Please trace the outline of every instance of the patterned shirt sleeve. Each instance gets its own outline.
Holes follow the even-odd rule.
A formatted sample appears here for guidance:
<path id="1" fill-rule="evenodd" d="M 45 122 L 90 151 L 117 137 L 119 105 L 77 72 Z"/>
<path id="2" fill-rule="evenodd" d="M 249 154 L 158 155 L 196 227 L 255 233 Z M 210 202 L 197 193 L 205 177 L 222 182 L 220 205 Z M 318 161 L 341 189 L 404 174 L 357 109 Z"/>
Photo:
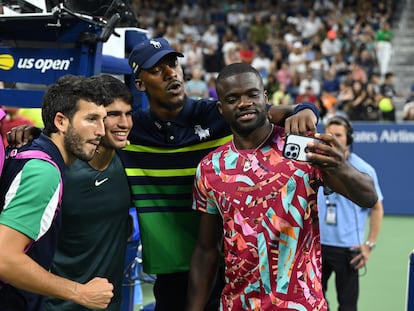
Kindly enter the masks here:
<path id="1" fill-rule="evenodd" d="M 218 210 L 216 201 L 211 188 L 209 185 L 208 179 L 203 169 L 204 165 L 202 160 L 198 166 L 196 172 L 194 183 L 193 192 L 193 209 L 201 211 L 205 213 L 214 214 L 219 214 L 219 210 Z"/>

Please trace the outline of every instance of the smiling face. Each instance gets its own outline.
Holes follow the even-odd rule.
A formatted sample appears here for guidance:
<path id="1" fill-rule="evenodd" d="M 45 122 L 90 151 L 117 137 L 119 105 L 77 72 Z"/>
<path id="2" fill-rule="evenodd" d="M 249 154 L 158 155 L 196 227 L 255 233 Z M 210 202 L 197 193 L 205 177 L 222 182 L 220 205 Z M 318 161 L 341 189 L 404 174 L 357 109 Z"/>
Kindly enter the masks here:
<path id="1" fill-rule="evenodd" d="M 156 65 L 149 69 L 144 69 L 140 71 L 139 76 L 136 80 L 136 85 L 139 90 L 146 92 L 149 102 L 150 107 L 154 112 L 162 117 L 166 113 L 176 112 L 181 110 L 185 102 L 185 94 L 183 72 L 181 67 L 175 54 L 168 54 L 159 61 Z"/>
<path id="2" fill-rule="evenodd" d="M 218 96 L 219 98 L 218 107 L 221 113 L 234 131 L 242 136 L 246 136 L 261 126 L 264 125 L 267 119 L 266 100 L 266 96 L 263 84 L 261 78 L 253 72 L 243 72 L 245 73 L 234 74 L 221 79 L 217 87 Z"/>
<path id="3" fill-rule="evenodd" d="M 133 122 L 132 119 L 132 109 L 131 105 L 120 99 L 115 99 L 111 104 L 105 107 L 107 112 L 107 116 L 105 120 L 105 135 L 101 141 L 101 145 L 109 149 L 121 149 L 127 145 L 127 138 L 132 127 Z"/>

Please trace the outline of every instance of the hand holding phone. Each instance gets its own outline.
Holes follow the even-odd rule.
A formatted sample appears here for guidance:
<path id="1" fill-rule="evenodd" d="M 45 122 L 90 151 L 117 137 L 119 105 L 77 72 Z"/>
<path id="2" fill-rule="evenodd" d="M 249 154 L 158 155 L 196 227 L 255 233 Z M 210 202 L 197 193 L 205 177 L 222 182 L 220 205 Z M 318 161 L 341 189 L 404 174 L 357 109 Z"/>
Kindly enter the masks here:
<path id="1" fill-rule="evenodd" d="M 307 154 L 307 146 L 309 142 L 315 141 L 319 142 L 323 142 L 322 140 L 314 137 L 303 136 L 294 134 L 291 134 L 286 137 L 286 141 L 284 147 L 282 155 L 286 158 L 301 161 L 309 162 L 310 161 L 307 157 L 306 152 Z"/>

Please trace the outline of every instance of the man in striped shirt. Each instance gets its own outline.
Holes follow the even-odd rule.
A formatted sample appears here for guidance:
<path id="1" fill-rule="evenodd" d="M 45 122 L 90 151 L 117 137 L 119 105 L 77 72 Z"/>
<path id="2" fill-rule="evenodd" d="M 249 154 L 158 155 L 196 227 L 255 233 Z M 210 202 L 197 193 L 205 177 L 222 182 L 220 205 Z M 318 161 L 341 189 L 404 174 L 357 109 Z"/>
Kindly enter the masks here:
<path id="1" fill-rule="evenodd" d="M 193 251 L 198 233 L 199 214 L 192 210 L 192 187 L 196 166 L 203 157 L 211 151 L 227 142 L 231 139 L 231 130 L 218 111 L 215 100 L 201 99 L 197 101 L 186 96 L 182 69 L 177 58 L 184 55 L 172 48 L 164 38 L 156 38 L 144 41 L 136 46 L 130 56 L 129 61 L 134 72 L 136 88 L 146 93 L 150 109 L 135 111 L 133 115 L 133 126 L 129 139 L 131 144 L 120 152 L 132 190 L 133 199 L 138 212 L 143 251 L 143 267 L 145 272 L 157 275 L 154 291 L 157 311 L 180 311 L 184 310 L 191 256 Z M 308 130 L 315 131 L 316 116 L 314 106 L 305 104 L 296 106 L 271 107 L 269 111 L 273 123 L 285 125 L 287 132 L 303 133 Z M 216 289 L 206 310 L 217 310 L 224 277 L 220 273 Z"/>

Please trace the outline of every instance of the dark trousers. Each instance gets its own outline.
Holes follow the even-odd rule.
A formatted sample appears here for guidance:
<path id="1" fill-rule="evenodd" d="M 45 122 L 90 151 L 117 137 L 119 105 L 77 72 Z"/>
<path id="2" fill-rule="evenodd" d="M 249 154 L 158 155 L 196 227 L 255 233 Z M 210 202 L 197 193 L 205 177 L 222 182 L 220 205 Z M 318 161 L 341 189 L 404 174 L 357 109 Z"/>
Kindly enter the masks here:
<path id="1" fill-rule="evenodd" d="M 359 291 L 359 282 L 358 271 L 351 267 L 350 263 L 351 257 L 351 253 L 348 248 L 335 247 L 322 245 L 322 280 L 323 292 L 326 293 L 327 289 L 328 281 L 333 272 L 335 275 L 335 281 L 339 311 L 356 311 Z"/>
<path id="2" fill-rule="evenodd" d="M 185 305 L 188 285 L 189 271 L 169 274 L 158 274 L 155 282 L 153 291 L 156 303 L 155 306 L 155 311 L 181 311 L 185 310 Z M 218 273 L 216 282 L 209 300 L 205 308 L 205 311 L 216 311 L 219 309 L 221 293 L 224 286 L 224 268 L 220 268 Z"/>

